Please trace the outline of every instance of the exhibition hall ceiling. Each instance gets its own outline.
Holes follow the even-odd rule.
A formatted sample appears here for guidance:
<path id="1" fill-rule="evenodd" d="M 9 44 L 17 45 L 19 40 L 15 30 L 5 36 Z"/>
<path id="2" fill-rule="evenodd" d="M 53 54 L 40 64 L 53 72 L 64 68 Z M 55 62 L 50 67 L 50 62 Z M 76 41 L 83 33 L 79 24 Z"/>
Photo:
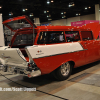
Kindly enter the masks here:
<path id="1" fill-rule="evenodd" d="M 18 16 L 25 15 L 29 16 L 31 19 L 32 20 L 34 21 L 34 18 L 38 17 L 39 19 L 40 17 L 40 22 L 45 22 L 55 20 L 62 19 L 66 18 L 65 19 L 72 17 L 85 15 L 90 14 L 94 14 L 95 12 L 95 4 L 99 4 L 99 0 L 0 0 L 0 14 L 1 12 L 3 16 L 3 20 L 7 20 L 6 19 Z"/>

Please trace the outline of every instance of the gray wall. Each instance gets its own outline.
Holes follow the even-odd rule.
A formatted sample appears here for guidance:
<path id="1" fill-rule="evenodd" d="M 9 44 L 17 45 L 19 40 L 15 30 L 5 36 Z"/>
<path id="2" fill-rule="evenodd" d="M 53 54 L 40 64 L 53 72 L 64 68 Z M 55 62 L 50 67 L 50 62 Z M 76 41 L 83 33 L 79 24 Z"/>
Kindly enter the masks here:
<path id="1" fill-rule="evenodd" d="M 79 16 L 65 19 L 56 20 L 43 23 L 41 24 L 51 23 L 51 25 L 62 25 L 71 26 L 71 22 L 79 21 L 86 20 L 95 20 L 95 14 L 91 14 L 89 15 Z"/>

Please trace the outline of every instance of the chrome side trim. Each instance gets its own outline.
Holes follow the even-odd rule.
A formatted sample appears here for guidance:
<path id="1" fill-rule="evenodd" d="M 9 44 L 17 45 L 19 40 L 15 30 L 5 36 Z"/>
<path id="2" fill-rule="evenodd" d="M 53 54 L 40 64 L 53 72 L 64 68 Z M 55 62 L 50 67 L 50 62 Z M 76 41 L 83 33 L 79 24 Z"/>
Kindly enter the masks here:
<path id="1" fill-rule="evenodd" d="M 35 58 L 34 59 L 42 58 L 54 56 L 66 54 L 71 53 L 79 52 L 84 51 L 89 49 L 84 49 L 82 50 L 75 51 L 69 52 L 68 52 L 57 54 L 46 56 Z"/>

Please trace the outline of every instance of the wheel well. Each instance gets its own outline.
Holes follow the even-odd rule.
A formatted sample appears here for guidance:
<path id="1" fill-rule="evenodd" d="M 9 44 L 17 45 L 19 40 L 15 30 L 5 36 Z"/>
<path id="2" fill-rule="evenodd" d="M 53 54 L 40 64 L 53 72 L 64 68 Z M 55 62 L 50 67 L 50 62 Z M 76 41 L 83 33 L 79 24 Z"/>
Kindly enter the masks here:
<path id="1" fill-rule="evenodd" d="M 69 62 L 72 66 L 72 68 L 74 68 L 75 62 L 73 61 L 69 61 Z"/>

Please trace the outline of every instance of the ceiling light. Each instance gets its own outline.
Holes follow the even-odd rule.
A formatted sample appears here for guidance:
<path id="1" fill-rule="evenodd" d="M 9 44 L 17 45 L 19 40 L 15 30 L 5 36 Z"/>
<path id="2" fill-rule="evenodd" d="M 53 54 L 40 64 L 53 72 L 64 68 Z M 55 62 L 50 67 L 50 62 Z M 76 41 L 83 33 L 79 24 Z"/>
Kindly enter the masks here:
<path id="1" fill-rule="evenodd" d="M 87 7 L 84 8 L 87 9 Z"/>
<path id="2" fill-rule="evenodd" d="M 50 17 L 51 17 L 50 13 L 49 16 Z"/>
<path id="3" fill-rule="evenodd" d="M 49 17 L 48 14 L 47 17 Z"/>
<path id="4" fill-rule="evenodd" d="M 47 20 L 51 20 L 53 19 L 49 19 Z"/>
<path id="5" fill-rule="evenodd" d="M 74 2 L 70 2 L 68 6 L 71 7 L 71 6 L 75 6 Z"/>
<path id="6" fill-rule="evenodd" d="M 52 3 L 55 1 L 51 0 Z"/>
<path id="7" fill-rule="evenodd" d="M 46 11 L 43 12 L 46 13 Z"/>
<path id="8" fill-rule="evenodd" d="M 33 16 L 34 16 L 33 13 L 30 13 L 30 17 Z"/>
<path id="9" fill-rule="evenodd" d="M 63 13 L 66 14 L 66 12 Z"/>
<path id="10" fill-rule="evenodd" d="M 23 12 L 25 12 L 25 9 L 23 9 Z"/>
<path id="11" fill-rule="evenodd" d="M 63 12 L 60 13 L 63 14 Z"/>
<path id="12" fill-rule="evenodd" d="M 47 0 L 47 4 L 50 4 L 50 2 L 51 1 Z"/>
<path id="13" fill-rule="evenodd" d="M 13 15 L 13 13 L 11 12 L 9 12 L 9 16 Z"/>
<path id="14" fill-rule="evenodd" d="M 47 4 L 50 4 L 50 2 L 47 2 Z"/>
<path id="15" fill-rule="evenodd" d="M 27 8 L 24 10 L 29 10 Z"/>
<path id="16" fill-rule="evenodd" d="M 88 8 L 90 9 L 92 7 L 89 6 Z"/>
<path id="17" fill-rule="evenodd" d="M 48 10 L 47 12 L 49 12 Z"/>
<path id="18" fill-rule="evenodd" d="M 75 15 L 78 16 L 78 13 Z"/>
<path id="19" fill-rule="evenodd" d="M 79 15 L 81 15 L 80 12 Z"/>
<path id="20" fill-rule="evenodd" d="M 71 7 L 71 5 L 67 5 L 70 7 Z"/>
<path id="21" fill-rule="evenodd" d="M 61 17 L 64 18 L 64 16 Z"/>
<path id="22" fill-rule="evenodd" d="M 2 7 L 3 6 L 0 6 L 0 10 Z"/>

